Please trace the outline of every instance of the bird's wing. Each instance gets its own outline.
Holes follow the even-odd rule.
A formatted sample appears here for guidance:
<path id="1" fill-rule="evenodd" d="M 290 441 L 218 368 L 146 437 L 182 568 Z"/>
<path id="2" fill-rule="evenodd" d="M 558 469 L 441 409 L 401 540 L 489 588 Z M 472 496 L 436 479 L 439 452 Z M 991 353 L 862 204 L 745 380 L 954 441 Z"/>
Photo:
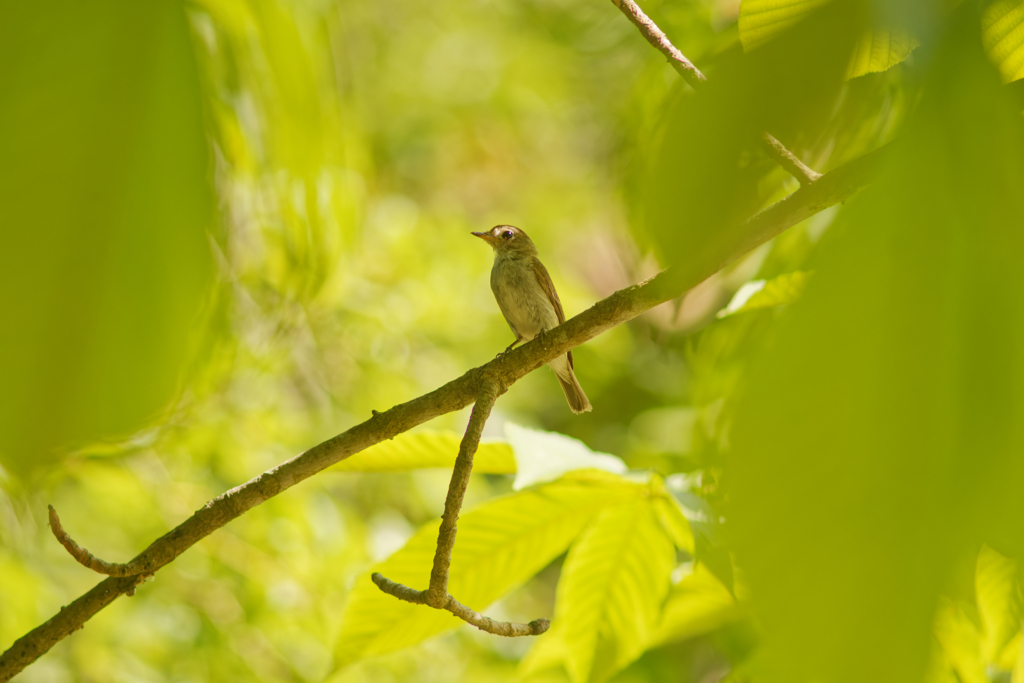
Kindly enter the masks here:
<path id="1" fill-rule="evenodd" d="M 565 323 L 565 315 L 561 303 L 550 276 L 546 269 L 539 259 L 535 257 L 531 259 L 534 272 L 539 285 L 546 295 L 549 301 L 554 307 L 559 324 Z M 570 367 L 573 368 L 573 361 L 571 349 L 567 354 Z"/>

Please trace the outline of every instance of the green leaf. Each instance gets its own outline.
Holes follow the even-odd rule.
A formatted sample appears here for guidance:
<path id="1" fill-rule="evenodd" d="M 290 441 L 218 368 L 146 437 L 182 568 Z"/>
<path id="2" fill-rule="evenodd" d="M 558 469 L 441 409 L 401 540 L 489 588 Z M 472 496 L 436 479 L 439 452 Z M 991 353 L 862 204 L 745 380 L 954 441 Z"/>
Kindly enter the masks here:
<path id="1" fill-rule="evenodd" d="M 103 0 L 86 5 L 65 0 L 46 7 L 5 2 L 0 19 L 0 94 L 6 104 L 0 112 L 0 221 L 5 233 L 0 253 L 0 359 L 0 460 L 14 473 L 50 466 L 54 448 L 128 434 L 147 425 L 172 401 L 194 349 L 212 271 L 207 230 L 214 221 L 210 162 L 192 41 L 181 4 L 166 0 L 143 3 Z"/>
<path id="2" fill-rule="evenodd" d="M 670 577 L 675 561 L 673 544 L 659 523 L 650 497 L 642 497 L 604 511 L 570 550 L 559 584 L 552 631 L 535 645 L 523 664 L 525 672 L 535 672 L 562 662 L 574 683 L 603 681 L 636 659 L 653 640 L 661 614 L 662 604 L 670 586 Z"/>
<path id="3" fill-rule="evenodd" d="M 536 484 L 555 480 L 567 472 L 585 469 L 600 470 L 616 474 L 624 474 L 627 470 L 625 463 L 616 456 L 592 451 L 583 442 L 558 433 L 529 429 L 507 422 L 505 426 L 505 434 L 515 453 L 516 480 L 513 486 L 514 490 L 520 490 Z"/>
<path id="4" fill-rule="evenodd" d="M 744 0 L 741 4 L 738 24 L 741 43 L 748 52 L 764 44 L 826 4 L 829 0 Z M 845 78 L 850 79 L 870 73 L 884 71 L 903 61 L 919 43 L 905 31 L 882 27 L 863 33 L 851 57 Z"/>
<path id="5" fill-rule="evenodd" d="M 610 474 L 590 471 L 570 474 L 555 483 L 492 500 L 460 517 L 448 588 L 457 600 L 479 611 L 535 574 L 566 549 L 588 523 L 606 507 L 641 495 L 646 488 Z M 390 579 L 418 589 L 426 589 L 433 560 L 438 526 L 436 521 L 426 525 L 395 555 L 360 575 L 345 607 L 337 649 L 338 666 L 366 657 L 399 650 L 463 623 L 448 612 L 403 602 L 380 591 L 368 577 L 375 570 Z"/>
<path id="6" fill-rule="evenodd" d="M 989 683 L 980 649 L 980 637 L 977 627 L 957 604 L 943 599 L 938 612 L 935 628 L 935 634 L 942 648 L 945 659 L 962 683 Z"/>
<path id="7" fill-rule="evenodd" d="M 1017 579 L 1017 562 L 1001 555 L 987 546 L 982 546 L 976 565 L 975 585 L 977 604 L 982 626 L 982 654 L 987 662 L 999 662 L 1001 654 L 1013 637 L 1021 631 L 1021 609 L 1019 589 Z"/>
<path id="8" fill-rule="evenodd" d="M 664 530 L 672 540 L 676 547 L 691 554 L 695 553 L 695 543 L 693 531 L 688 521 L 676 500 L 670 496 L 657 496 L 653 501 L 655 512 Z"/>
<path id="9" fill-rule="evenodd" d="M 959 6 L 945 33 L 930 50 L 920 103 L 908 119 L 881 181 L 841 211 L 846 227 L 815 260 L 815 276 L 802 299 L 779 324 L 769 349 L 752 363 L 729 430 L 729 538 L 754 596 L 757 621 L 790 680 L 879 681 L 920 680 L 931 644 L 925 636 L 934 621 L 937 596 L 949 583 L 950 567 L 977 556 L 977 540 L 990 537 L 1009 553 L 1021 556 L 1022 409 L 1024 405 L 1024 311 L 1022 270 L 1008 265 L 1024 246 L 1024 234 L 1017 227 L 1024 212 L 1024 135 L 1019 112 L 981 48 L 969 3 Z M 965 623 L 945 621 L 947 641 L 960 644 Z"/>
<path id="10" fill-rule="evenodd" d="M 690 573 L 671 589 L 664 608 L 658 629 L 651 646 L 686 640 L 713 631 L 726 624 L 736 620 L 741 614 L 740 608 L 730 591 L 703 565 L 695 565 Z"/>
<path id="11" fill-rule="evenodd" d="M 749 51 L 764 44 L 780 33 L 791 27 L 815 10 L 827 4 L 829 0 L 742 0 L 738 22 L 740 40 L 745 50 Z"/>
<path id="12" fill-rule="evenodd" d="M 1011 681 L 1020 681 L 1024 680 L 1024 639 L 1021 639 L 1017 648 L 1016 659 L 1013 666 L 1011 677 Z"/>
<path id="13" fill-rule="evenodd" d="M 739 313 L 785 305 L 793 302 L 799 298 L 811 276 L 811 272 L 799 271 L 783 274 L 769 280 L 757 280 L 749 282 L 739 289 L 725 309 L 719 312 L 718 317 L 722 318 Z"/>
<path id="14" fill-rule="evenodd" d="M 734 590 L 734 575 L 731 555 L 724 542 L 721 519 L 707 501 L 686 488 L 685 477 L 674 475 L 666 480 L 666 486 L 688 523 L 694 539 L 694 557 L 697 562 L 707 567 L 730 591 Z"/>
<path id="15" fill-rule="evenodd" d="M 858 41 L 851 58 L 846 77 L 850 79 L 872 73 L 885 71 L 906 59 L 919 43 L 905 31 L 882 28 L 878 28 L 863 34 L 862 38 Z"/>
<path id="16" fill-rule="evenodd" d="M 428 468 L 453 468 L 462 436 L 455 432 L 424 431 L 399 435 L 393 439 L 373 446 L 331 467 L 331 471 L 358 472 L 394 472 Z M 473 471 L 477 473 L 512 474 L 516 473 L 516 464 L 511 447 L 503 441 L 482 441 L 474 458 Z"/>
<path id="17" fill-rule="evenodd" d="M 998 66 L 1004 81 L 1008 82 L 1024 78 L 1024 3 L 1019 0 L 1000 0 L 990 4 L 985 10 L 982 16 L 982 38 L 984 47 L 988 55 Z"/>

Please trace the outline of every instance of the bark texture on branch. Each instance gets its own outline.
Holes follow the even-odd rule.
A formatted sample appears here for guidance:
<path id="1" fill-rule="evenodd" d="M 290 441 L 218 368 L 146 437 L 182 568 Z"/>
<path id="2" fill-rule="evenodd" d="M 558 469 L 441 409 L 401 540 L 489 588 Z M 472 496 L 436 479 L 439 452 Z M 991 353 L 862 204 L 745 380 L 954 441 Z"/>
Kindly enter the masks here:
<path id="1" fill-rule="evenodd" d="M 483 429 L 499 393 L 495 385 L 484 385 L 481 391 L 481 395 L 474 406 L 466 432 L 461 442 L 445 502 L 427 594 L 427 604 L 436 608 L 443 608 L 450 597 L 447 590 L 451 557 L 455 542 L 458 516 L 461 510 L 472 470 L 474 456 L 478 448 Z"/>
<path id="2" fill-rule="evenodd" d="M 118 577 L 131 576 L 140 573 L 130 568 L 130 563 L 126 564 L 110 563 L 96 557 L 86 549 L 77 544 L 67 533 L 63 528 L 56 510 L 51 504 L 48 508 L 50 528 L 55 537 L 74 559 L 84 566 L 98 573 Z"/>
<path id="3" fill-rule="evenodd" d="M 551 623 L 545 619 L 537 619 L 525 624 L 510 622 L 499 622 L 482 615 L 463 605 L 450 595 L 446 594 L 445 601 L 437 608 L 446 610 L 463 620 L 486 632 L 507 637 L 515 637 L 539 635 L 547 631 Z M 377 573 L 373 573 L 370 578 L 382 591 L 402 600 L 415 604 L 428 605 L 427 591 L 420 591 L 390 580 Z"/>

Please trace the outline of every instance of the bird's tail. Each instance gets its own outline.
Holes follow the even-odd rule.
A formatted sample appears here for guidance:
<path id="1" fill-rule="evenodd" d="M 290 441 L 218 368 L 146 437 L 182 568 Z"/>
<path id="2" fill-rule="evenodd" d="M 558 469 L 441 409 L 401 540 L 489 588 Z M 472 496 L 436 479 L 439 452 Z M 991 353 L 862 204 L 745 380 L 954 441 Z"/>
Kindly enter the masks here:
<path id="1" fill-rule="evenodd" d="M 556 376 L 567 399 L 569 406 L 573 413 L 579 414 L 584 412 L 588 412 L 592 410 L 592 406 L 586 395 L 580 385 L 571 367 L 566 367 L 564 373 L 556 372 Z"/>

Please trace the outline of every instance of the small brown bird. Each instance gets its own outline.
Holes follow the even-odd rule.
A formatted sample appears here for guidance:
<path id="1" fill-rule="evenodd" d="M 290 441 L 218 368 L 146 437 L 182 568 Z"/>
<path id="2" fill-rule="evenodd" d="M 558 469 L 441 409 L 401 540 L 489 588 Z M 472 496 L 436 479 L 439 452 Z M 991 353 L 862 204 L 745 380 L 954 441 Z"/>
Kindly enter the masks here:
<path id="1" fill-rule="evenodd" d="M 499 225 L 486 232 L 471 232 L 488 242 L 496 253 L 491 275 L 491 287 L 502 314 L 517 338 L 506 350 L 510 350 L 520 342 L 528 341 L 566 321 L 563 309 L 549 274 L 539 259 L 536 247 L 524 231 L 511 225 Z M 574 374 L 572 352 L 548 362 L 557 377 L 572 411 L 577 414 L 593 410 L 592 406 Z"/>

